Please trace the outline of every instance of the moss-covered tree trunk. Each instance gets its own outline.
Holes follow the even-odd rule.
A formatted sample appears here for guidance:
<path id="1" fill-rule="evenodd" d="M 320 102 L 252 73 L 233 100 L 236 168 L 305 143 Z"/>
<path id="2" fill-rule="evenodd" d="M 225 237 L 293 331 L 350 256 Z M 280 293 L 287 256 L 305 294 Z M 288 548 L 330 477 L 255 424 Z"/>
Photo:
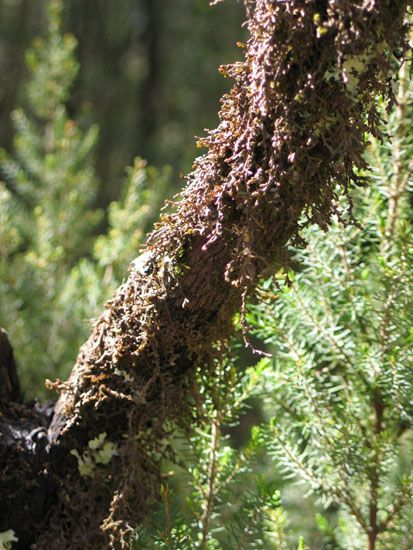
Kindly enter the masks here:
<path id="1" fill-rule="evenodd" d="M 336 189 L 345 193 L 361 180 L 356 171 L 363 166 L 362 156 L 367 131 L 380 134 L 376 103 L 379 93 L 391 100 L 392 80 L 406 48 L 403 20 L 409 0 L 313 0 L 259 0 L 247 3 L 250 38 L 245 47 L 245 61 L 221 69 L 225 75 L 236 80 L 232 91 L 222 99 L 221 124 L 202 141 L 209 151 L 198 159 L 172 215 L 164 215 L 138 259 L 132 264 L 129 278 L 115 293 L 80 352 L 68 382 L 54 384 L 61 391 L 52 416 L 48 407 L 34 409 L 12 400 L 10 394 L 2 399 L 0 422 L 0 532 L 12 528 L 19 538 L 16 548 L 68 548 L 126 547 L 130 529 L 148 515 L 159 490 L 160 460 L 168 424 L 189 422 L 189 406 L 193 393 L 193 375 L 196 367 L 209 367 L 215 342 L 227 340 L 232 330 L 232 315 L 239 310 L 265 270 L 286 263 L 286 243 L 299 237 L 300 226 L 311 221 L 326 227 L 333 210 Z"/>

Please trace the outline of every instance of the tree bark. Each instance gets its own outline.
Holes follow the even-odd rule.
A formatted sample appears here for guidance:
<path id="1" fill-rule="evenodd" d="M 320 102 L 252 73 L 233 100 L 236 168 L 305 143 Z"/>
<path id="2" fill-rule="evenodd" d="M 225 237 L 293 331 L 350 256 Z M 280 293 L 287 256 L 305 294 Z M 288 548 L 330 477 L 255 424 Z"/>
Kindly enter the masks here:
<path id="1" fill-rule="evenodd" d="M 15 548 L 79 548 L 128 547 L 129 532 L 148 515 L 159 492 L 160 460 L 166 451 L 164 441 L 171 423 L 189 424 L 195 369 L 206 368 L 217 353 L 213 344 L 231 336 L 233 313 L 239 311 L 267 268 L 286 265 L 286 244 L 292 239 L 299 241 L 300 228 L 311 221 L 326 227 L 335 208 L 336 188 L 345 193 L 362 178 L 355 171 L 364 166 L 362 157 L 367 131 L 380 135 L 380 119 L 375 105 L 379 93 L 392 100 L 390 79 L 406 46 L 403 19 L 409 1 L 343 0 L 337 1 L 261 0 L 248 4 L 250 38 L 245 48 L 245 61 L 221 70 L 236 81 L 232 91 L 222 99 L 221 124 L 201 142 L 209 151 L 197 160 L 173 215 L 164 215 L 131 269 L 128 280 L 118 289 L 81 350 L 68 382 L 53 384 L 60 392 L 50 424 L 49 411 L 4 401 L 0 418 L 0 496 L 12 495 L 10 505 L 0 511 L 0 530 L 14 528 L 20 540 Z M 17 522 L 13 515 L 13 507 L 21 512 Z M 112 458 L 104 464 L 103 451 Z"/>

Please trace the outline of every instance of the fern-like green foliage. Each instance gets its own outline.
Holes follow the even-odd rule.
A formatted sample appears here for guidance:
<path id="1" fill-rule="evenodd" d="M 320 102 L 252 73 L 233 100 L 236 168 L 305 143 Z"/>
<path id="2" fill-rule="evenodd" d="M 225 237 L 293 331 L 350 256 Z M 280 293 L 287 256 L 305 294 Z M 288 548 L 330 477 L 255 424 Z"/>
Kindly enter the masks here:
<path id="1" fill-rule="evenodd" d="M 128 264 L 137 253 L 144 237 L 159 209 L 169 182 L 168 170 L 159 174 L 139 159 L 128 171 L 120 200 L 109 206 L 107 234 L 96 237 L 98 223 L 104 215 L 92 207 L 98 184 L 94 169 L 94 150 L 99 135 L 95 125 L 84 131 L 77 122 L 70 118 L 66 106 L 79 67 L 75 57 L 76 39 L 71 35 L 64 35 L 61 26 L 63 1 L 51 0 L 47 3 L 47 33 L 45 39 L 37 39 L 27 56 L 29 79 L 27 86 L 27 107 L 13 112 L 15 128 L 14 150 L 12 154 L 1 151 L 0 158 L 0 251 L 0 324 L 7 328 L 16 351 L 23 383 L 28 396 L 43 394 L 43 378 L 65 377 L 89 328 L 87 320 L 96 315 L 124 275 Z"/>
<path id="2" fill-rule="evenodd" d="M 197 386 L 194 390 L 194 420 L 198 428 L 188 434 L 180 432 L 175 439 L 172 457 L 165 467 L 166 479 L 161 491 L 162 506 L 146 525 L 138 531 L 136 548 L 167 548 L 180 550 L 233 548 L 258 549 L 286 549 L 286 516 L 281 507 L 279 492 L 263 475 L 257 475 L 254 466 L 254 449 L 251 444 L 242 451 L 231 446 L 227 428 L 238 424 L 239 417 L 246 411 L 246 400 L 258 382 L 255 369 L 249 369 L 242 373 L 238 372 L 233 360 L 228 359 L 225 363 L 216 364 L 210 372 L 198 371 Z"/>
<path id="3" fill-rule="evenodd" d="M 372 186 L 355 195 L 356 215 L 362 225 L 345 227 L 336 219 L 327 235 L 320 229 L 308 229 L 306 236 L 308 247 L 292 252 L 301 267 L 299 272 L 290 274 L 291 283 L 280 288 L 270 281 L 264 284 L 262 291 L 263 302 L 254 308 L 249 320 L 258 336 L 269 345 L 274 358 L 261 361 L 262 377 L 261 395 L 265 396 L 271 418 L 267 425 L 254 433 L 289 479 L 299 480 L 327 506 L 333 503 L 339 507 L 338 520 L 332 525 L 322 516 L 317 517 L 319 526 L 332 548 L 412 548 L 413 463 L 410 455 L 413 423 L 413 275 L 412 212 L 407 198 L 412 184 L 413 141 L 410 130 L 413 117 L 413 87 L 404 69 L 401 78 L 397 108 L 387 121 L 392 140 L 381 143 L 373 138 L 367 159 L 371 170 Z"/>

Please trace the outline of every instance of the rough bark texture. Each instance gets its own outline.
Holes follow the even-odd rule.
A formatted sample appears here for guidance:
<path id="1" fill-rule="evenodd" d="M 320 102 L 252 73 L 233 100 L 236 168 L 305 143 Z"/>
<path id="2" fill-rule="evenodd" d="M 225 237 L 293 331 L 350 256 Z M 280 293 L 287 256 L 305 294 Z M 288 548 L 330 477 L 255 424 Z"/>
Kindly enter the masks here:
<path id="1" fill-rule="evenodd" d="M 13 350 L 8 338 L 6 331 L 0 327 L 0 400 L 5 401 L 21 401 L 21 394 L 20 385 Z"/>
<path id="2" fill-rule="evenodd" d="M 0 513 L 0 531 L 13 527 L 25 549 L 30 539 L 38 549 L 127 547 L 130 529 L 147 515 L 158 493 L 163 445 L 170 422 L 188 423 L 194 370 L 210 364 L 214 342 L 225 340 L 231 334 L 233 313 L 239 310 L 267 267 L 286 263 L 286 242 L 298 239 L 301 226 L 312 221 L 326 227 L 334 207 L 335 189 L 345 192 L 362 180 L 354 171 L 364 166 L 362 156 L 367 133 L 380 134 L 376 100 L 379 93 L 392 100 L 391 80 L 405 49 L 403 18 L 409 1 L 379 0 L 259 0 L 247 3 L 250 38 L 245 47 L 245 61 L 222 69 L 223 73 L 236 81 L 231 92 L 223 98 L 219 126 L 202 141 L 209 151 L 198 159 L 173 214 L 165 216 L 150 237 L 143 253 L 132 265 L 129 278 L 108 304 L 79 355 L 68 383 L 54 385 L 61 391 L 48 432 L 49 444 L 33 447 L 31 434 L 35 425 L 48 426 L 48 416 L 23 405 L 3 405 L 0 421 L 0 495 L 10 494 L 10 483 L 16 487 L 15 506 L 24 493 L 30 508 L 15 522 L 10 507 Z M 13 421 L 20 422 L 25 413 L 28 418 L 19 435 L 9 435 Z M 117 451 L 108 464 L 102 464 L 101 449 Z M 12 448 L 18 456 L 12 459 L 7 449 Z M 33 509 L 37 505 L 42 521 Z"/>

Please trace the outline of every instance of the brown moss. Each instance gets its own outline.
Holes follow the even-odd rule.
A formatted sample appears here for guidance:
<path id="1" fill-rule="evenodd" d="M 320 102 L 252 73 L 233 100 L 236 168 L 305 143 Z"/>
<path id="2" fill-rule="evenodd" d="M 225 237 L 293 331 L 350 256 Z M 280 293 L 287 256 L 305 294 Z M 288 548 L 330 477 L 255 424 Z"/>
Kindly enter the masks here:
<path id="1" fill-rule="evenodd" d="M 62 496 L 49 521 L 48 532 L 39 537 L 38 548 L 56 547 L 56 541 L 65 548 L 93 548 L 100 536 L 114 547 L 127 546 L 128 525 L 135 525 L 148 513 L 159 487 L 159 458 L 168 451 L 161 443 L 166 434 L 165 421 L 188 423 L 193 375 L 196 365 L 209 365 L 214 342 L 230 336 L 232 315 L 254 288 L 262 272 L 275 263 L 284 264 L 288 239 L 298 239 L 302 224 L 314 222 L 326 227 L 335 208 L 335 187 L 345 193 L 358 182 L 357 169 L 364 166 L 362 156 L 367 132 L 380 135 L 380 121 L 375 101 L 379 93 L 392 101 L 390 78 L 399 64 L 394 54 L 405 50 L 403 18 L 408 2 L 388 0 L 338 0 L 307 2 L 303 0 L 257 0 L 256 4 L 248 3 L 250 16 L 247 22 L 250 33 L 244 62 L 221 68 L 224 75 L 235 80 L 234 89 L 221 100 L 220 125 L 201 142 L 209 151 L 197 160 L 174 212 L 164 218 L 147 241 L 145 261 L 132 270 L 126 283 L 120 287 L 95 326 L 92 335 L 81 350 L 69 381 L 58 402 L 50 433 L 56 449 L 63 454 L 74 448 L 81 453 L 88 441 L 104 430 L 119 447 L 119 455 L 93 479 L 80 479 L 75 461 L 57 463 L 53 472 L 62 488 Z M 184 269 L 178 269 L 184 245 Z"/>

